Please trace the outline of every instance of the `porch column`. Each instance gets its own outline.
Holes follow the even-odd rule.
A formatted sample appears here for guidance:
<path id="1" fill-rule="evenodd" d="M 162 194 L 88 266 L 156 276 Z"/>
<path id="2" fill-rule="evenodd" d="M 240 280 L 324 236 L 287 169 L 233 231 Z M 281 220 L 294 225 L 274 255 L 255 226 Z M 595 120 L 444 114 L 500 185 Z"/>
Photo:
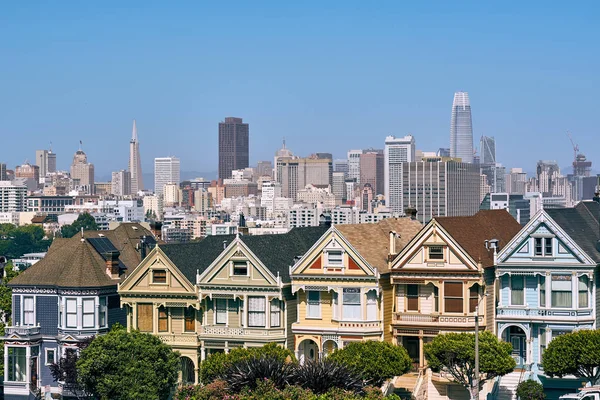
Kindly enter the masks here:
<path id="1" fill-rule="evenodd" d="M 546 272 L 545 286 L 546 298 L 546 308 L 551 308 L 551 297 L 552 287 L 551 274 L 550 272 Z"/>
<path id="2" fill-rule="evenodd" d="M 248 295 L 246 294 L 243 295 L 242 314 L 242 328 L 246 328 L 247 326 L 248 300 L 247 302 Z"/>
<path id="3" fill-rule="evenodd" d="M 269 329 L 270 327 L 270 313 L 271 315 L 270 308 L 270 303 L 269 296 L 267 295 L 265 295 L 265 320 L 266 318 L 265 325 L 266 329 Z"/>
<path id="4" fill-rule="evenodd" d="M 419 367 L 422 368 L 425 366 L 424 351 L 424 342 L 423 335 L 420 335 L 419 338 Z"/>
<path id="5" fill-rule="evenodd" d="M 579 285 L 577 272 L 573 271 L 572 274 L 572 309 L 576 310 L 578 307 L 578 285 Z"/>
<path id="6" fill-rule="evenodd" d="M 201 361 L 204 361 L 206 358 L 206 351 L 204 346 L 202 344 L 201 351 Z"/>

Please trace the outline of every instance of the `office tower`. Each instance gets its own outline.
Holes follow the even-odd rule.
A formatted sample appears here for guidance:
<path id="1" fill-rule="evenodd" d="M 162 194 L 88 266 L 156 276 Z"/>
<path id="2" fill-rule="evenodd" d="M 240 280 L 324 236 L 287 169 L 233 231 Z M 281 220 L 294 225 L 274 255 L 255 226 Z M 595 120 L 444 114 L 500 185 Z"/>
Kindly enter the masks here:
<path id="1" fill-rule="evenodd" d="M 273 173 L 273 166 L 271 162 L 272 161 L 259 161 L 257 164 L 256 172 L 257 178 L 263 176 L 267 176 L 271 177 Z"/>
<path id="2" fill-rule="evenodd" d="M 166 183 L 163 187 L 163 203 L 165 207 L 175 207 L 179 205 L 181 201 L 181 191 L 178 183 Z"/>
<path id="3" fill-rule="evenodd" d="M 540 160 L 537 164 L 536 170 L 538 185 L 538 191 L 542 193 L 545 196 L 549 196 L 553 191 L 554 179 L 560 176 L 560 169 L 556 161 Z"/>
<path id="4" fill-rule="evenodd" d="M 354 179 L 358 185 L 360 182 L 360 156 L 363 152 L 363 150 L 350 150 L 347 154 L 348 164 L 348 168 L 347 177 L 350 179 Z"/>
<path id="5" fill-rule="evenodd" d="M 527 181 L 527 173 L 523 172 L 522 168 L 512 168 L 509 174 L 506 175 L 506 190 L 508 194 L 520 194 L 522 195 L 526 193 Z"/>
<path id="6" fill-rule="evenodd" d="M 36 165 L 32 165 L 27 162 L 15 168 L 15 177 L 18 178 L 32 179 L 37 184 L 39 183 L 40 175 L 40 168 Z"/>
<path id="7" fill-rule="evenodd" d="M 384 150 L 365 150 L 360 156 L 360 181 L 362 186 L 369 184 L 373 193 L 373 195 L 384 194 L 385 187 L 384 180 Z"/>
<path id="8" fill-rule="evenodd" d="M 346 186 L 345 182 L 346 178 L 346 174 L 341 171 L 337 171 L 339 172 L 334 171 L 332 175 L 333 184 L 332 185 L 332 193 L 337 197 L 335 198 L 344 201 L 346 200 Z"/>
<path id="9" fill-rule="evenodd" d="M 80 148 L 74 155 L 72 164 L 70 169 L 71 171 L 71 177 L 75 186 L 86 191 L 89 194 L 93 193 L 94 187 L 94 165 L 87 162 L 87 156 L 80 146 Z"/>
<path id="10" fill-rule="evenodd" d="M 374 212 L 373 211 L 372 202 L 374 193 L 371 184 L 367 183 L 363 183 L 363 188 L 361 192 L 361 210 L 370 213 Z"/>
<path id="11" fill-rule="evenodd" d="M 0 181 L 0 212 L 22 212 L 26 211 L 26 205 L 27 187 L 24 185 L 14 184 L 10 181 Z"/>
<path id="12" fill-rule="evenodd" d="M 333 161 L 333 171 L 336 172 L 342 172 L 346 177 L 348 174 L 348 160 L 346 159 L 339 159 Z"/>
<path id="13" fill-rule="evenodd" d="M 436 216 L 466 216 L 473 215 L 478 211 L 480 203 L 480 187 L 481 177 L 479 167 L 473 164 L 451 161 L 424 161 L 420 162 L 408 162 L 403 164 L 402 209 L 417 208 L 417 218 L 423 222 L 427 222 Z"/>
<path id="14" fill-rule="evenodd" d="M 227 117 L 224 122 L 219 122 L 219 149 L 218 147 L 219 159 L 218 176 L 221 180 L 231 178 L 231 171 L 249 167 L 249 125 L 243 122 L 242 118 Z"/>
<path id="15" fill-rule="evenodd" d="M 173 183 L 178 185 L 180 182 L 180 159 L 175 157 L 164 157 L 160 158 L 155 158 L 154 165 L 155 189 L 155 194 L 162 197 L 163 193 L 163 188 L 165 184 Z"/>
<path id="16" fill-rule="evenodd" d="M 439 148 L 436 154 L 439 157 L 450 157 L 450 149 L 448 148 Z"/>
<path id="17" fill-rule="evenodd" d="M 36 150 L 36 159 L 35 164 L 39 167 L 40 173 L 40 177 L 45 177 L 48 173 L 52 173 L 56 172 L 56 154 L 49 150 Z"/>
<path id="18" fill-rule="evenodd" d="M 130 193 L 136 194 L 140 191 L 144 190 L 143 179 L 139 146 L 138 135 L 137 131 L 136 120 L 133 120 L 132 137 L 130 141 L 129 164 L 128 169 L 130 173 L 131 179 L 131 184 Z"/>
<path id="19" fill-rule="evenodd" d="M 4 181 L 8 180 L 6 164 L 4 163 L 0 163 L 0 181 Z"/>
<path id="20" fill-rule="evenodd" d="M 468 93 L 459 91 L 455 93 L 452 107 L 450 145 L 450 156 L 454 158 L 460 158 L 465 163 L 473 163 L 473 140 L 472 125 L 471 108 Z"/>
<path id="21" fill-rule="evenodd" d="M 277 181 L 282 185 L 282 196 L 296 200 L 298 190 L 304 189 L 306 185 L 310 184 L 315 185 L 332 185 L 333 164 L 331 159 L 319 159 L 314 155 L 307 158 L 279 158 L 277 168 L 278 172 Z"/>
<path id="22" fill-rule="evenodd" d="M 402 214 L 404 211 L 402 196 L 403 196 L 402 182 L 403 176 L 402 170 L 404 162 L 414 162 L 416 153 L 415 144 L 415 139 L 411 134 L 404 137 L 398 138 L 389 135 L 385 140 L 384 159 L 384 188 L 386 204 L 393 212 Z"/>
<path id="23" fill-rule="evenodd" d="M 121 170 L 122 171 L 112 172 L 111 189 L 111 194 L 118 196 L 127 196 L 132 194 L 131 171 Z"/>
<path id="24" fill-rule="evenodd" d="M 273 181 L 268 182 L 264 182 L 262 187 L 261 206 L 266 208 L 268 213 L 272 213 L 274 209 L 275 199 L 282 196 L 282 188 L 281 183 Z"/>
<path id="25" fill-rule="evenodd" d="M 482 136 L 480 142 L 480 164 L 496 164 L 496 148 L 495 141 L 494 137 Z"/>
<path id="26" fill-rule="evenodd" d="M 280 160 L 292 159 L 294 156 L 291 150 L 286 147 L 286 141 L 284 137 L 283 141 L 282 148 L 278 150 L 275 154 L 274 160 L 274 164 L 273 178 L 275 181 L 279 181 L 278 178 L 279 171 L 280 169 L 278 167 Z"/>

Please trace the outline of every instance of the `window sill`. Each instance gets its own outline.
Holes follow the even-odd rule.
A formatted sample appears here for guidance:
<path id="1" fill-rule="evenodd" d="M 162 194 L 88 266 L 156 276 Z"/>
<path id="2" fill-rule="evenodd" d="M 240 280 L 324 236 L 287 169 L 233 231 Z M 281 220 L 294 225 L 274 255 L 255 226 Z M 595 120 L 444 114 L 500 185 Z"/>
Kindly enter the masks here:
<path id="1" fill-rule="evenodd" d="M 304 318 L 307 320 L 322 320 L 322 317 L 318 316 L 320 317 L 308 317 L 308 316 Z"/>

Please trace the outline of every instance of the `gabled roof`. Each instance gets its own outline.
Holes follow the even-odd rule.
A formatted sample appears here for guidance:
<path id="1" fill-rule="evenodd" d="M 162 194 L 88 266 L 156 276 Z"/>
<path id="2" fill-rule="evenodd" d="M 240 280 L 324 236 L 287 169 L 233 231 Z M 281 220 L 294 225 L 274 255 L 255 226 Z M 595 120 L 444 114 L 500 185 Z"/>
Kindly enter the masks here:
<path id="1" fill-rule="evenodd" d="M 600 264 L 600 253 L 597 248 L 596 245 L 600 237 L 600 204 L 592 201 L 585 201 L 578 204 L 575 208 L 549 209 L 544 210 L 584 252 L 596 262 Z"/>
<path id="2" fill-rule="evenodd" d="M 485 246 L 485 240 L 498 239 L 498 251 L 502 249 L 521 229 L 521 225 L 505 210 L 482 210 L 473 216 L 451 217 L 435 217 L 434 219 L 470 256 L 476 262 L 481 262 L 483 267 L 489 267 L 494 265 L 493 251 L 488 251 Z"/>
<path id="3" fill-rule="evenodd" d="M 348 224 L 336 225 L 335 227 L 358 252 L 372 267 L 377 269 L 381 274 L 389 271 L 388 263 L 389 245 L 389 233 L 394 230 L 397 234 L 396 241 L 396 253 L 400 252 L 417 233 L 421 230 L 422 226 L 420 222 L 407 218 L 388 218 L 373 224 Z"/>
<path id="4" fill-rule="evenodd" d="M 254 236 L 244 235 L 238 237 L 275 276 L 279 275 L 285 283 L 289 281 L 289 266 L 293 265 L 295 256 L 303 256 L 326 231 L 327 227 L 307 227 L 305 228 L 294 228 L 285 234 L 258 235 Z M 168 244 L 159 246 L 167 256 L 187 278 L 191 282 L 196 282 L 196 271 L 202 274 L 236 237 L 231 235 L 222 236 L 209 236 L 198 242 L 179 244 Z"/>
<path id="5" fill-rule="evenodd" d="M 115 286 L 121 279 L 111 279 L 106 273 L 106 263 L 103 255 L 99 249 L 92 243 L 94 239 L 104 238 L 108 240 L 111 246 L 120 252 L 119 258 L 121 269 L 132 270 L 141 262 L 141 256 L 135 248 L 142 236 L 152 236 L 151 232 L 145 229 L 139 224 L 124 223 L 112 231 L 84 231 L 84 237 L 78 234 L 71 238 L 57 238 L 53 242 L 44 258 L 11 280 L 8 286 L 32 286 L 64 288 L 85 288 Z"/>

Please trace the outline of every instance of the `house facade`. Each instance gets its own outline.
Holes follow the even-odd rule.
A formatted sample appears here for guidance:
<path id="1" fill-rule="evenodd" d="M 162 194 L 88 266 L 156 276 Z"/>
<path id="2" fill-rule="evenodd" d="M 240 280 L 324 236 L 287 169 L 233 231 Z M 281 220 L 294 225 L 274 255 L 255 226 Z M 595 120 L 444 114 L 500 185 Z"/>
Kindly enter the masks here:
<path id="1" fill-rule="evenodd" d="M 119 287 L 119 293 L 128 315 L 127 323 L 128 329 L 136 329 L 155 334 L 182 354 L 182 371 L 181 380 L 185 383 L 198 383 L 199 363 L 211 354 L 242 347 L 258 347 L 273 342 L 292 349 L 293 341 L 290 326 L 296 319 L 296 297 L 292 296 L 289 269 L 295 258 L 303 255 L 327 229 L 323 227 L 294 228 L 286 234 L 254 236 L 209 236 L 197 243 L 158 245 Z"/>
<path id="2" fill-rule="evenodd" d="M 514 357 L 518 366 L 529 371 L 548 388 L 555 383 L 545 377 L 541 363 L 543 353 L 552 339 L 559 335 L 581 329 L 596 329 L 597 293 L 594 275 L 600 259 L 600 253 L 596 245 L 599 238 L 599 227 L 600 205 L 596 203 L 580 203 L 577 207 L 569 209 L 550 209 L 540 211 L 499 254 L 496 268 L 497 302 L 496 316 L 498 337 L 512 344 Z"/>
<path id="3" fill-rule="evenodd" d="M 479 320 L 479 329 L 493 329 L 493 301 L 485 301 L 493 286 L 486 285 L 486 278 L 493 283 L 493 275 L 485 271 L 494 265 L 494 252 L 505 246 L 520 229 L 520 225 L 505 210 L 479 211 L 474 217 L 442 217 L 433 219 L 402 249 L 391 265 L 391 280 L 394 292 L 393 313 L 392 323 L 394 342 L 405 347 L 413 360 L 415 368 L 421 369 L 427 367 L 422 347 L 440 333 L 457 332 L 475 332 L 477 314 Z"/>
<path id="4" fill-rule="evenodd" d="M 5 351 L 4 399 L 33 399 L 36 391 L 69 394 L 69 389 L 53 379 L 50 372 L 50 365 L 57 362 L 67 351 L 77 351 L 77 344 L 84 338 L 105 333 L 116 323 L 126 324 L 125 313 L 120 307 L 117 291 L 117 285 L 127 272 L 128 267 L 138 264 L 142 256 L 135 250 L 143 236 L 147 242 L 153 241 L 151 233 L 138 224 L 122 224 L 114 231 L 88 232 L 69 239 L 55 239 L 46 256 L 11 281 L 13 307 L 11 325 L 6 327 L 6 333 L 3 338 Z"/>
<path id="5" fill-rule="evenodd" d="M 400 248 L 421 229 L 421 223 L 407 218 L 383 220 L 376 224 L 341 225 L 330 228 L 290 269 L 292 291 L 297 297 L 297 318 L 292 325 L 295 353 L 300 362 L 317 359 L 353 341 L 391 339 L 388 316 L 391 316 L 392 290 L 389 278 L 389 254 Z"/>

